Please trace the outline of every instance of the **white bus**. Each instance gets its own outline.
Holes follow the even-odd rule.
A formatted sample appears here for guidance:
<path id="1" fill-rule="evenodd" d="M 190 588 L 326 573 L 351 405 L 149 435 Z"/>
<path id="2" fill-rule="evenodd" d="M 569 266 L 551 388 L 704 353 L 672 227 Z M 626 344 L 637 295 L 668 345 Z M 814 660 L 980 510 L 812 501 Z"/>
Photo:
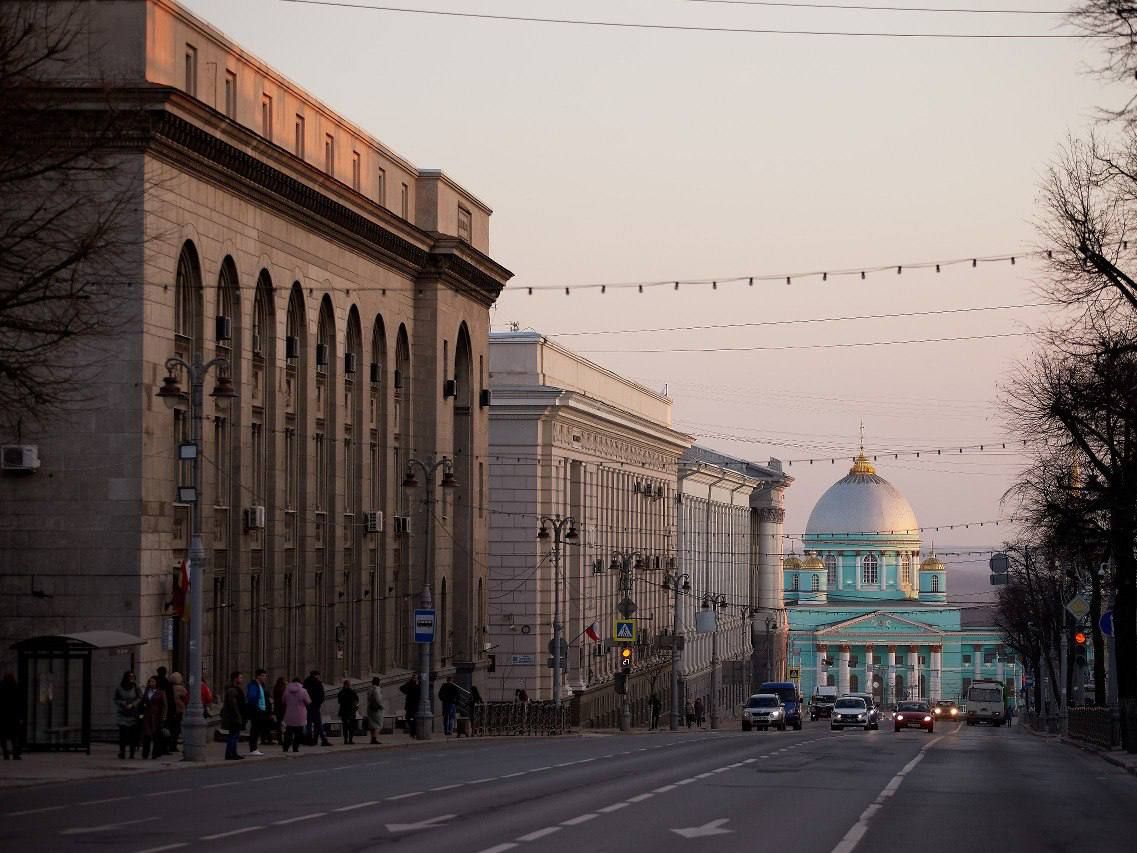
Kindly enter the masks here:
<path id="1" fill-rule="evenodd" d="M 973 681 L 969 686 L 966 699 L 966 719 L 969 726 L 979 722 L 988 722 L 996 726 L 1002 726 L 1006 719 L 1005 687 L 1002 682 L 996 680 L 982 679 Z"/>

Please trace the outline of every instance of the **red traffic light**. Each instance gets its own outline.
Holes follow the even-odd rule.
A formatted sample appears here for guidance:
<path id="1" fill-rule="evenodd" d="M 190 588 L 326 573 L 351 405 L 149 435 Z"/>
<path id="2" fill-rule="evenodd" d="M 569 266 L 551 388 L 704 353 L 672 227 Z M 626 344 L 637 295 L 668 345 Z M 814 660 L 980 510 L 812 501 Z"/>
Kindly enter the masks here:
<path id="1" fill-rule="evenodd" d="M 1080 646 L 1085 645 L 1086 641 L 1086 634 L 1081 631 L 1077 631 L 1074 635 L 1074 643 Z"/>

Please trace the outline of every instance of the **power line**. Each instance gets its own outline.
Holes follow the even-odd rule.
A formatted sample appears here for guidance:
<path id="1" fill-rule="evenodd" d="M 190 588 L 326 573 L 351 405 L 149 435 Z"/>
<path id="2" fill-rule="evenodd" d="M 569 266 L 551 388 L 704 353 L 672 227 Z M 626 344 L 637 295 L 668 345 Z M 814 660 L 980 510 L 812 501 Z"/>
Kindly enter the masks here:
<path id="1" fill-rule="evenodd" d="M 996 333 L 981 335 L 959 336 L 879 341 L 869 341 L 846 343 L 758 346 L 712 347 L 635 348 L 614 350 L 580 350 L 581 354 L 662 353 L 701 353 L 779 351 L 823 349 L 838 349 L 915 344 L 971 341 L 1027 336 L 1033 336 L 1035 332 L 1020 332 Z"/>
<path id="2" fill-rule="evenodd" d="M 1011 310 L 1051 306 L 1057 303 L 1047 301 L 1012 305 L 980 306 L 920 311 L 794 319 L 758 321 L 751 322 L 613 330 L 587 330 L 568 332 L 551 332 L 545 334 L 549 337 L 568 337 L 619 334 L 631 334 L 747 328 L 884 319 L 921 317 L 992 311 Z"/>
<path id="3" fill-rule="evenodd" d="M 942 8 L 895 6 L 801 2 L 775 2 L 775 0 L 686 0 L 686 2 L 720 5 L 731 5 L 769 7 L 842 10 L 858 11 L 903 12 L 945 14 L 982 14 L 1066 16 L 1070 11 L 1065 11 L 1013 8 L 988 9 L 970 8 Z"/>
<path id="4" fill-rule="evenodd" d="M 611 21 L 496 14 L 349 3 L 338 0 L 279 0 L 279 2 L 326 7 L 455 18 L 595 27 L 600 28 L 709 33 L 870 38 L 973 40 L 1065 40 L 1092 37 L 1079 34 L 1045 33 L 932 33 L 910 32 L 815 30 L 776 28 L 756 28 Z"/>

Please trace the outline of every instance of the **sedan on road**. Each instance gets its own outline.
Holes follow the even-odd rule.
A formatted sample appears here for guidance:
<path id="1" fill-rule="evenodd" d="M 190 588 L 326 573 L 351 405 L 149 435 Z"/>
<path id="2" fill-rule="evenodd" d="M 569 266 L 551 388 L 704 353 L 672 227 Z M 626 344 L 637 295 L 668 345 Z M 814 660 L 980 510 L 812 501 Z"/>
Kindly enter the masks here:
<path id="1" fill-rule="evenodd" d="M 912 727 L 925 729 L 929 734 L 933 732 L 934 718 L 931 710 L 925 702 L 906 701 L 900 703 L 894 717 L 895 731 L 900 732 L 902 728 Z"/>
<path id="2" fill-rule="evenodd" d="M 874 725 L 870 719 L 868 706 L 863 698 L 850 696 L 843 696 L 836 699 L 831 719 L 831 731 L 849 727 L 862 728 L 867 731 Z"/>
<path id="3" fill-rule="evenodd" d="M 750 698 L 742 713 L 742 731 L 749 731 L 753 728 L 764 730 L 773 727 L 780 731 L 786 731 L 786 713 L 781 699 L 776 694 L 754 694 Z"/>
<path id="4" fill-rule="evenodd" d="M 954 720 L 958 719 L 960 715 L 960 711 L 955 702 L 948 700 L 942 700 L 937 702 L 933 710 L 936 718 L 940 720 Z"/>

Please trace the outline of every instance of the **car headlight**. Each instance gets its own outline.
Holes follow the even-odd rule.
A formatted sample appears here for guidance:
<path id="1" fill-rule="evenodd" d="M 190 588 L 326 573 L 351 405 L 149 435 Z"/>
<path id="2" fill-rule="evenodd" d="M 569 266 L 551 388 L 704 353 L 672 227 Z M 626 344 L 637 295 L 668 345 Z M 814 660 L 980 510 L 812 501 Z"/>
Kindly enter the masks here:
<path id="1" fill-rule="evenodd" d="M 862 713 L 857 715 L 857 719 L 860 720 L 865 720 L 866 718 L 866 714 Z"/>
<path id="2" fill-rule="evenodd" d="M 904 719 L 903 715 L 898 714 L 896 717 L 896 720 L 899 721 L 903 721 Z"/>
<path id="3" fill-rule="evenodd" d="M 777 710 L 776 710 L 771 713 L 772 718 L 773 717 L 777 717 L 781 715 L 781 711 Z"/>
<path id="4" fill-rule="evenodd" d="M 936 708 L 934 712 L 936 715 L 940 715 L 942 712 L 940 708 Z"/>
<path id="5" fill-rule="evenodd" d="M 951 715 L 955 717 L 958 713 L 958 709 L 954 708 L 951 709 Z"/>
<path id="6" fill-rule="evenodd" d="M 928 722 L 932 721 L 932 716 L 928 715 L 927 714 L 924 718 L 924 722 Z"/>

